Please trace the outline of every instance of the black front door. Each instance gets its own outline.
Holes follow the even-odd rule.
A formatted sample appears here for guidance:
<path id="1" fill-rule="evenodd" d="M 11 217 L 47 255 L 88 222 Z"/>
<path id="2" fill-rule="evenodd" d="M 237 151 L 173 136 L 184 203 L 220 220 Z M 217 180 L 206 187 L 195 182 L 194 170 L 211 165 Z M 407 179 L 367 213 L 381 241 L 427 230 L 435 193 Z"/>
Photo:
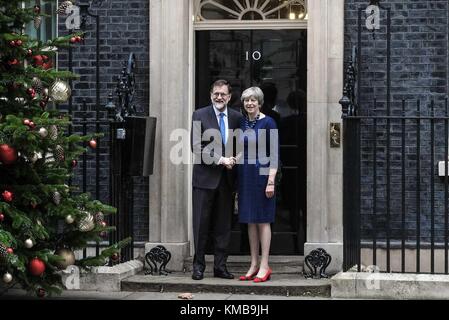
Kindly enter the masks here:
<path id="1" fill-rule="evenodd" d="M 241 94 L 247 87 L 258 86 L 263 90 L 265 103 L 262 112 L 274 118 L 278 126 L 281 146 L 281 176 L 276 185 L 277 201 L 276 221 L 272 226 L 273 235 L 272 239 L 271 254 L 286 255 L 302 254 L 305 240 L 306 220 L 306 111 L 307 30 L 221 30 L 219 31 L 196 31 L 196 107 L 202 107 L 210 104 L 209 86 L 217 79 L 225 79 L 232 83 L 233 93 L 229 106 L 240 111 L 242 106 L 240 99 Z M 238 210 L 235 210 L 233 222 L 233 234 L 231 243 L 230 254 L 249 254 L 246 225 L 238 224 Z"/>

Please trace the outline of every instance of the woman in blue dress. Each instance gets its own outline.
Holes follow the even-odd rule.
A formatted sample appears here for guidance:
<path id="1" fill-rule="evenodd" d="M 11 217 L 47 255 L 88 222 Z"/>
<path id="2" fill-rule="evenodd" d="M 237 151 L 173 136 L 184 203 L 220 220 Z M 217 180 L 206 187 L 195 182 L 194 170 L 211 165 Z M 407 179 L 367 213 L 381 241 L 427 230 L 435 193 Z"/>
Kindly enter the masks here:
<path id="1" fill-rule="evenodd" d="M 241 120 L 241 128 L 244 132 L 238 139 L 238 148 L 240 148 L 237 158 L 239 183 L 238 192 L 239 223 L 248 224 L 248 232 L 251 256 L 251 265 L 246 275 L 240 277 L 241 281 L 250 280 L 257 282 L 269 281 L 272 271 L 268 264 L 271 239 L 271 224 L 275 219 L 275 178 L 277 170 L 278 154 L 278 135 L 275 121 L 270 117 L 262 114 L 260 110 L 263 103 L 264 96 L 262 90 L 257 87 L 252 87 L 245 90 L 242 94 L 241 99 L 243 103 L 245 117 Z M 259 260 L 259 243 L 262 251 L 260 263 Z"/>

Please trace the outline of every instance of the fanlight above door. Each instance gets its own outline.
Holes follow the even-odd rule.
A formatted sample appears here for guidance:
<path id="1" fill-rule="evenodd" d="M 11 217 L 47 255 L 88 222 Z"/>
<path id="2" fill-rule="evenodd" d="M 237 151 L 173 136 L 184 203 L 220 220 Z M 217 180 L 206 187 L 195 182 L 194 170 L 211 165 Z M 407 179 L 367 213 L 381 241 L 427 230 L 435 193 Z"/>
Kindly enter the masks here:
<path id="1" fill-rule="evenodd" d="M 202 21 L 221 20 L 303 20 L 307 20 L 307 0 L 197 0 L 196 7 L 195 21 L 198 22 Z"/>

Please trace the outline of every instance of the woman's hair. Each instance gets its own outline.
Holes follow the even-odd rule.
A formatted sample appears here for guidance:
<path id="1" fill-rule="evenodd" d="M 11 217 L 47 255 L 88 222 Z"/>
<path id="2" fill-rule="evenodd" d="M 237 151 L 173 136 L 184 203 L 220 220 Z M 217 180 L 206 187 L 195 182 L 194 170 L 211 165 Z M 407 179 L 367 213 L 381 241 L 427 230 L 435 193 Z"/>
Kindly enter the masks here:
<path id="1" fill-rule="evenodd" d="M 244 102 L 244 100 L 252 97 L 256 98 L 259 103 L 259 104 L 261 108 L 264 102 L 264 95 L 262 90 L 258 87 L 250 87 L 243 92 L 241 96 L 241 101 Z"/>

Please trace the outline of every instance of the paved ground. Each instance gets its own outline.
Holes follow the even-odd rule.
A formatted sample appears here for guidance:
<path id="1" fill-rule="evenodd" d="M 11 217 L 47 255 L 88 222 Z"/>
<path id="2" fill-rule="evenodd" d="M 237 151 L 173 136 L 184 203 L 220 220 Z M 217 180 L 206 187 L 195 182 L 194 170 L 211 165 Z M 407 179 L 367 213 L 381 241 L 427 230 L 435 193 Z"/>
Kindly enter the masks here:
<path id="1" fill-rule="evenodd" d="M 57 300 L 173 300 L 184 301 L 178 297 L 181 292 L 166 292 L 162 293 L 156 292 L 97 292 L 75 291 L 66 291 L 60 296 L 56 296 L 50 299 Z M 332 298 L 314 297 L 304 297 L 292 296 L 288 297 L 284 296 L 263 295 L 243 294 L 206 293 L 193 293 L 193 299 L 188 301 L 205 300 L 231 301 L 266 300 L 264 301 L 281 300 L 287 301 L 300 300 L 329 300 Z M 0 296 L 0 299 L 16 300 L 29 299 L 39 299 L 37 298 L 27 296 L 26 292 L 17 289 L 13 289 L 3 296 Z"/>

